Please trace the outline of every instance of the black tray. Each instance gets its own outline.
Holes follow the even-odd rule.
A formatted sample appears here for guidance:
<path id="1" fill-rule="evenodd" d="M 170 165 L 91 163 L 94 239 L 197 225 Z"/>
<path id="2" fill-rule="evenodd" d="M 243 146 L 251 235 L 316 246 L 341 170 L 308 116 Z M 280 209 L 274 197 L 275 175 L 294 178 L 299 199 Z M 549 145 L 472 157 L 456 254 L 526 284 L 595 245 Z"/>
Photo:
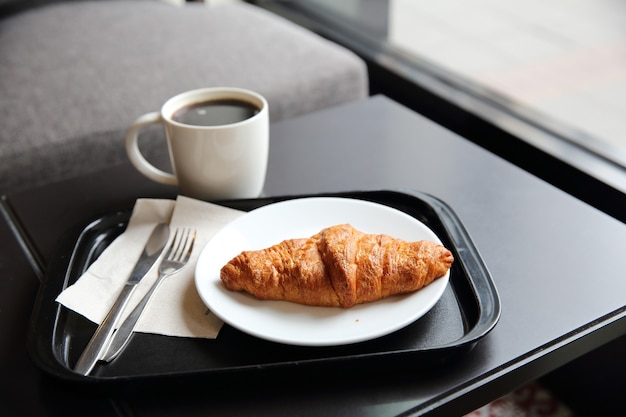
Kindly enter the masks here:
<path id="1" fill-rule="evenodd" d="M 223 384 L 228 380 L 248 380 L 262 375 L 264 379 L 270 375 L 288 376 L 293 371 L 315 373 L 383 369 L 387 370 L 438 366 L 467 352 L 494 327 L 500 317 L 500 302 L 495 286 L 477 250 L 458 217 L 444 202 L 421 192 L 373 191 L 323 195 L 363 199 L 394 207 L 420 220 L 433 230 L 456 257 L 450 273 L 450 284 L 437 304 L 423 317 L 403 329 L 371 341 L 335 347 L 306 347 L 285 345 L 254 338 L 225 324 L 216 340 L 171 337 L 139 333 L 135 334 L 125 351 L 111 364 L 97 365 L 92 374 L 84 377 L 70 370 L 97 327 L 92 322 L 54 302 L 57 295 L 74 282 L 115 238 L 125 230 L 131 211 L 107 215 L 67 233 L 59 244 L 58 254 L 48 269 L 39 291 L 30 326 L 28 345 L 32 359 L 44 371 L 62 380 L 118 387 L 139 381 L 171 385 L 173 379 L 202 379 L 203 383 L 216 382 Z M 305 195 L 221 202 L 226 206 L 247 211 L 272 203 Z"/>

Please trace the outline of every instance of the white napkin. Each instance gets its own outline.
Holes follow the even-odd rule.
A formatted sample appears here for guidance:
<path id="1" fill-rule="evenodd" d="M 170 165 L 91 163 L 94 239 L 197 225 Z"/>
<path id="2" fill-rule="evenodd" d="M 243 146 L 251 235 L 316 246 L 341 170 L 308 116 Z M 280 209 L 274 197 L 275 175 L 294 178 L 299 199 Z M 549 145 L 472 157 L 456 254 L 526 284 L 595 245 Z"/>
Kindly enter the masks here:
<path id="1" fill-rule="evenodd" d="M 196 239 L 190 260 L 185 268 L 173 276 L 166 278 L 153 296 L 136 326 L 135 331 L 183 337 L 216 338 L 222 326 L 222 321 L 209 311 L 198 295 L 194 281 L 196 261 L 204 245 L 221 227 L 239 216 L 244 212 L 180 196 L 176 200 L 138 199 L 135 205 L 127 229 L 112 243 L 78 280 L 59 295 L 55 301 L 97 323 L 102 322 L 127 280 L 155 225 L 161 222 L 170 223 L 172 239 L 175 227 L 188 227 L 197 229 Z M 158 261 L 148 275 L 138 284 L 122 317 L 122 321 L 140 300 L 158 276 Z"/>

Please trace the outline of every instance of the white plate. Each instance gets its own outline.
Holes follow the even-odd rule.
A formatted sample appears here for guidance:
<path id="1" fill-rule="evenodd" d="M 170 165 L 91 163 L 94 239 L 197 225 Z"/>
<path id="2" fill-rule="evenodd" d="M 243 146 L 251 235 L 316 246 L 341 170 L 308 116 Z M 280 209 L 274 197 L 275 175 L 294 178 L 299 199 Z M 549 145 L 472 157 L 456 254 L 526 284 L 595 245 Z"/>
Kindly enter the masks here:
<path id="1" fill-rule="evenodd" d="M 356 305 L 349 309 L 307 306 L 285 301 L 261 301 L 246 293 L 229 291 L 221 283 L 219 276 L 220 269 L 230 260 L 244 250 L 262 249 L 288 239 L 313 236 L 323 228 L 346 222 L 365 233 L 383 233 L 410 241 L 429 240 L 441 243 L 435 233 L 422 223 L 409 215 L 386 206 L 354 199 L 317 197 L 290 200 L 261 207 L 237 218 L 218 232 L 206 245 L 202 251 L 197 262 L 195 280 L 197 289 L 202 299 L 209 309 L 226 323 L 246 333 L 268 340 L 287 344 L 309 346 L 329 346 L 361 342 L 385 335 L 407 326 L 430 310 L 443 294 L 449 279 L 449 272 L 425 288 L 411 294 L 394 296 L 375 302 Z"/>

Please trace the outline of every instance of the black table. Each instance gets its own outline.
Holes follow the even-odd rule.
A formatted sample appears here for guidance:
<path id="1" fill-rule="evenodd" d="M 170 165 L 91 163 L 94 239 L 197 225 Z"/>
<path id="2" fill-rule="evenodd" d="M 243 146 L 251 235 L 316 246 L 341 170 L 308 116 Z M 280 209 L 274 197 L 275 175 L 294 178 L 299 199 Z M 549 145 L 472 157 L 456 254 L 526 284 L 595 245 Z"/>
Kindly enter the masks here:
<path id="1" fill-rule="evenodd" d="M 221 415 L 392 415 L 403 414 L 458 415 L 472 410 L 626 333 L 626 256 L 626 227 L 621 223 L 492 154 L 382 96 L 272 125 L 269 168 L 264 194 L 270 196 L 365 190 L 420 190 L 446 201 L 464 222 L 493 277 L 502 301 L 502 317 L 493 331 L 459 361 L 422 373 L 410 372 L 366 378 L 344 375 L 337 381 L 308 381 L 306 374 L 284 385 L 247 386 L 244 380 L 238 389 L 203 391 L 201 386 L 187 392 L 157 397 L 108 394 L 97 392 L 75 394 L 70 388 L 38 372 L 26 358 L 24 350 L 28 310 L 33 303 L 38 267 L 43 270 L 54 254 L 56 241 L 69 229 L 108 212 L 131 207 L 137 197 L 174 197 L 177 190 L 149 182 L 127 165 L 75 179 L 8 195 L 4 201 L 5 222 L 0 226 L 2 241 L 2 358 L 3 374 L 17 382 L 3 391 L 3 406 L 22 414 L 107 415 L 203 415 L 211 411 Z M 11 235 L 9 224 L 25 238 L 21 247 Z M 30 244 L 36 256 L 25 257 Z"/>

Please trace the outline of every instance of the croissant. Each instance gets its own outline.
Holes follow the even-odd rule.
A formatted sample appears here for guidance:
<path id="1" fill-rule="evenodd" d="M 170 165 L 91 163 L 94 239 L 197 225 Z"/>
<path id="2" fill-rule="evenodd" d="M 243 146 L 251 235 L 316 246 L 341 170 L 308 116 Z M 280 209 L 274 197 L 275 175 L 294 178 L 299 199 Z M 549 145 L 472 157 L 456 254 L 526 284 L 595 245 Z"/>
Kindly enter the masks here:
<path id="1" fill-rule="evenodd" d="M 245 251 L 232 259 L 220 270 L 220 277 L 226 288 L 232 291 L 245 291 L 262 300 L 284 300 L 312 306 L 328 306 L 348 308 L 360 303 L 372 302 L 392 295 L 412 292 L 420 289 L 446 274 L 453 262 L 453 254 L 442 245 L 428 241 L 408 242 L 382 234 L 365 234 L 346 224 L 326 228 L 309 238 L 287 240 L 263 250 Z"/>

